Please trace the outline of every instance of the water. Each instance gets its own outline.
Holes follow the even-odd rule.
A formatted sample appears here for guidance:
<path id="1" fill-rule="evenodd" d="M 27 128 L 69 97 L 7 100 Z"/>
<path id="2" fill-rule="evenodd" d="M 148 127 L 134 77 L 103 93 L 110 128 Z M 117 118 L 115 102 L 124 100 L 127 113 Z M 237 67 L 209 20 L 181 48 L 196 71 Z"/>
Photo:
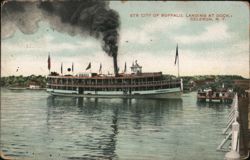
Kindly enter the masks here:
<path id="1" fill-rule="evenodd" d="M 216 103 L 208 104 L 196 103 L 196 93 L 184 94 L 183 98 L 179 100 L 165 100 L 143 99 L 134 100 L 122 99 L 82 99 L 72 98 L 52 97 L 44 91 L 34 91 L 28 90 L 16 91 L 1 89 L 1 149 L 6 155 L 17 158 L 46 160 L 49 159 L 57 160 L 67 159 L 71 160 L 92 159 L 124 159 L 143 160 L 147 159 L 182 160 L 219 160 L 223 159 L 225 153 L 217 152 L 216 148 L 224 137 L 221 133 L 226 124 L 229 111 L 229 107 L 225 105 Z"/>

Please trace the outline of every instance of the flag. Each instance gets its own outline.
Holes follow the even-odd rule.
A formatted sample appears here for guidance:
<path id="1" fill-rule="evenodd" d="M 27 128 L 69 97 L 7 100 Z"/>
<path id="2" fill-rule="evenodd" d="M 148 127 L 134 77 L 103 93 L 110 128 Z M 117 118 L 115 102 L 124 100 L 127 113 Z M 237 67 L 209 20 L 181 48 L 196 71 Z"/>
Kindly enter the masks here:
<path id="1" fill-rule="evenodd" d="M 175 66 L 178 58 L 178 45 L 177 43 L 176 51 L 175 62 Z"/>
<path id="2" fill-rule="evenodd" d="M 101 72 L 102 70 L 102 64 L 100 64 L 99 73 L 103 73 Z"/>
<path id="3" fill-rule="evenodd" d="M 50 54 L 48 56 L 48 70 L 50 70 L 51 69 L 51 65 Z"/>
<path id="4" fill-rule="evenodd" d="M 63 74 L 63 63 L 61 63 L 61 74 Z"/>
<path id="5" fill-rule="evenodd" d="M 125 61 L 124 72 L 125 73 L 127 69 L 126 63 Z"/>
<path id="6" fill-rule="evenodd" d="M 86 70 L 90 69 L 91 67 L 91 62 L 90 62 L 87 67 Z"/>
<path id="7" fill-rule="evenodd" d="M 74 71 L 74 63 L 72 61 L 72 68 L 71 69 L 73 73 Z"/>

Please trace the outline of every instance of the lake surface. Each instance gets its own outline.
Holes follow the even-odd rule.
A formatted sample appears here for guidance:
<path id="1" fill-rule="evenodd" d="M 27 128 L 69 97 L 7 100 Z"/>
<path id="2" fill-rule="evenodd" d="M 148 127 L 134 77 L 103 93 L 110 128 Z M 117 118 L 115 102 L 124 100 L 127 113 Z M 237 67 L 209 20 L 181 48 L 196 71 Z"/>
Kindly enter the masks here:
<path id="1" fill-rule="evenodd" d="M 55 160 L 62 160 L 67 159 L 71 160 L 94 159 L 118 159 L 149 160 L 154 159 L 161 160 L 220 160 L 224 158 L 225 153 L 216 151 L 216 149 L 224 137 L 221 133 L 226 126 L 229 109 L 227 105 L 216 103 L 197 103 L 196 98 L 196 93 L 192 93 L 184 94 L 182 99 L 176 100 L 134 99 L 80 99 L 74 98 L 52 97 L 44 91 L 34 91 L 30 90 L 14 91 L 2 88 L 1 93 L 1 149 L 6 155 L 22 159 Z"/>

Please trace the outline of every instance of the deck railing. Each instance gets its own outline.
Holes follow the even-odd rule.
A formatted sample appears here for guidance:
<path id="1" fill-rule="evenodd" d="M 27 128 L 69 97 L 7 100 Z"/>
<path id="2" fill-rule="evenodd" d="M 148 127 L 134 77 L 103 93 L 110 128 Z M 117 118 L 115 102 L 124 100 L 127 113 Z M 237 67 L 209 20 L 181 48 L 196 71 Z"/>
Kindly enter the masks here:
<path id="1" fill-rule="evenodd" d="M 239 148 L 239 143 L 240 137 L 239 139 L 240 126 L 238 122 L 239 113 L 238 108 L 238 99 L 237 92 L 234 97 L 230 112 L 228 116 L 229 118 L 226 128 L 223 130 L 223 134 L 227 135 L 226 136 L 221 143 L 217 148 L 218 151 L 227 151 L 226 155 L 225 156 L 225 160 L 238 160 L 240 159 Z M 230 144 L 227 148 L 223 147 L 227 144 L 228 141 Z M 229 133 L 228 131 L 231 129 L 231 130 Z"/>
<path id="2" fill-rule="evenodd" d="M 128 83 L 121 83 L 107 84 L 97 83 L 93 82 L 93 84 L 86 84 L 76 83 L 76 84 L 71 82 L 59 83 L 48 83 L 48 85 L 53 86 L 60 86 L 77 87 L 86 87 L 101 88 L 105 87 L 110 88 L 114 88 L 121 87 L 125 88 L 138 87 L 145 87 L 169 85 L 169 87 L 181 87 L 178 85 L 181 85 L 181 81 L 173 80 L 175 81 L 163 80 L 162 81 L 158 81 L 144 82 L 134 82 L 130 84 Z"/>

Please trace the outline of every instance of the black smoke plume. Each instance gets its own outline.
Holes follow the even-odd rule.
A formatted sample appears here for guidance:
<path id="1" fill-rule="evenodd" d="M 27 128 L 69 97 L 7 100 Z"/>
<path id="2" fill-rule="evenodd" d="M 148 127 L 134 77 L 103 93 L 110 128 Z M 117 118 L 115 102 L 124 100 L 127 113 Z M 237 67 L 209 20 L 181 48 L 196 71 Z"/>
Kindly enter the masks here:
<path id="1" fill-rule="evenodd" d="M 114 72 L 117 77 L 118 74 L 117 59 L 120 23 L 119 16 L 117 12 L 109 8 L 109 1 L 91 0 L 65 0 L 63 1 L 24 1 L 6 1 L 2 5 L 1 9 L 2 19 L 2 24 L 1 37 L 2 39 L 10 37 L 14 34 L 17 29 L 18 29 L 25 34 L 32 34 L 38 30 L 38 22 L 42 20 L 49 22 L 51 28 L 58 31 L 58 32 L 67 33 L 72 36 L 76 35 L 80 35 L 84 36 L 88 35 L 96 38 L 101 40 L 103 49 L 108 55 L 113 57 L 114 63 Z"/>

